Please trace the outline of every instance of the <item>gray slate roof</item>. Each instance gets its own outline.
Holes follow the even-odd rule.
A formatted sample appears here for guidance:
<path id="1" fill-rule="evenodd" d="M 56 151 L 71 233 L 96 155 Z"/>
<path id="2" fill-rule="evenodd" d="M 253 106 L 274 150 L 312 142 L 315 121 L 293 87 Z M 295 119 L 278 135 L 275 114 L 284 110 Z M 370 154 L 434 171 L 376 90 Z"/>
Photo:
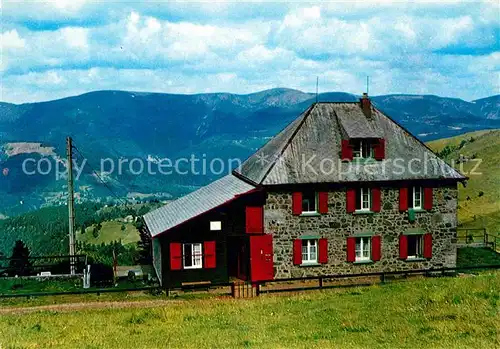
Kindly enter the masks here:
<path id="1" fill-rule="evenodd" d="M 368 119 L 363 113 L 361 108 L 357 107 L 353 108 L 353 104 L 342 103 L 336 106 L 335 112 L 343 132 L 346 138 L 379 138 L 383 137 L 383 132 L 379 126 L 378 121 L 372 118 Z"/>
<path id="2" fill-rule="evenodd" d="M 462 180 L 467 179 L 439 158 L 426 146 L 393 120 L 372 105 L 372 121 L 368 121 L 362 112 L 360 104 L 356 102 L 349 103 L 316 103 L 289 126 L 243 163 L 235 172 L 252 182 L 263 185 L 271 185 L 309 183 L 333 183 L 369 181 L 415 180 L 420 179 L 447 179 Z M 347 162 L 340 162 L 341 142 L 346 132 L 350 135 L 381 138 L 386 139 L 386 158 L 382 161 L 373 161 L 369 164 L 362 164 L 355 161 Z"/>
<path id="3" fill-rule="evenodd" d="M 238 195 L 247 193 L 256 188 L 251 185 L 231 174 L 230 174 L 166 205 L 150 212 L 143 216 L 152 238 L 199 215 L 220 206 L 233 199 Z"/>

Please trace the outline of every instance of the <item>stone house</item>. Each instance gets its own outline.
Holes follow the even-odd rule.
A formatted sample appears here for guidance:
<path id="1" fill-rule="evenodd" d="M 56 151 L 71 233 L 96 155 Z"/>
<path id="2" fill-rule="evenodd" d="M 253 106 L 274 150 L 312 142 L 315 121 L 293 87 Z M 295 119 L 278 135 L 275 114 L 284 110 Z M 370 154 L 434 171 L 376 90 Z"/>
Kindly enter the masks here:
<path id="1" fill-rule="evenodd" d="M 454 267 L 456 262 L 457 184 L 467 178 L 449 166 L 409 132 L 374 106 L 365 94 L 359 102 L 341 103 L 315 103 L 230 174 L 143 217 L 152 237 L 154 266 L 161 283 L 166 287 L 199 282 L 224 282 L 233 277 L 254 282 L 278 278 L 446 267 Z"/>

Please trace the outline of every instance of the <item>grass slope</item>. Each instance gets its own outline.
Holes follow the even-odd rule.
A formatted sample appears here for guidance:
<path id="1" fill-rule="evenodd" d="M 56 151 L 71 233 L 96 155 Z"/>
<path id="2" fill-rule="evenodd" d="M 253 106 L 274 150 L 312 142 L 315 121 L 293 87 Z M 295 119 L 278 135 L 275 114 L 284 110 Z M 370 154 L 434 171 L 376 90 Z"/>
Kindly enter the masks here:
<path id="1" fill-rule="evenodd" d="M 500 130 L 488 130 L 469 133 L 460 136 L 433 141 L 427 144 L 435 151 L 441 153 L 447 148 L 445 158 L 448 162 L 455 161 L 454 167 L 458 169 L 470 178 L 465 188 L 459 184 L 459 208 L 458 212 L 459 222 L 465 227 L 481 227 L 486 226 L 489 232 L 500 234 Z M 477 158 L 466 162 L 456 163 L 461 155 L 470 159 Z"/>
<path id="2" fill-rule="evenodd" d="M 123 245 L 138 242 L 140 239 L 139 232 L 132 223 L 124 223 L 114 220 L 112 221 L 108 221 L 102 222 L 102 226 L 97 237 L 94 237 L 93 232 L 93 227 L 87 227 L 84 234 L 82 234 L 80 229 L 77 233 L 77 240 L 83 242 L 93 244 L 110 243 L 114 241 L 121 241 Z M 126 230 L 121 230 L 123 225 Z"/>
<path id="3" fill-rule="evenodd" d="M 473 277 L 424 279 L 356 289 L 318 292 L 306 292 L 290 296 L 263 296 L 253 300 L 210 299 L 174 302 L 145 309 L 124 308 L 118 309 L 90 309 L 70 312 L 58 311 L 41 311 L 24 314 L 3 313 L 0 319 L 0 346 L 7 348 L 43 347 L 60 348 L 201 348 L 242 347 L 251 348 L 438 348 L 497 348 L 500 344 L 500 272 L 493 272 Z"/>

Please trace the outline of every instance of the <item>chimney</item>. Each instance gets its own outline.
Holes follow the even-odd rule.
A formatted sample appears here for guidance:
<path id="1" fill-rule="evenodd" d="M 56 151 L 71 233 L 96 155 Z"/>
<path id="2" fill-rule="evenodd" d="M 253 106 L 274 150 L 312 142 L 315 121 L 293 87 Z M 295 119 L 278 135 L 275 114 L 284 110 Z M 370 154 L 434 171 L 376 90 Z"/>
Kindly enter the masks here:
<path id="1" fill-rule="evenodd" d="M 363 93 L 363 95 L 361 99 L 360 98 L 360 103 L 362 110 L 364 114 L 367 118 L 371 118 L 371 102 L 369 98 L 367 93 Z"/>

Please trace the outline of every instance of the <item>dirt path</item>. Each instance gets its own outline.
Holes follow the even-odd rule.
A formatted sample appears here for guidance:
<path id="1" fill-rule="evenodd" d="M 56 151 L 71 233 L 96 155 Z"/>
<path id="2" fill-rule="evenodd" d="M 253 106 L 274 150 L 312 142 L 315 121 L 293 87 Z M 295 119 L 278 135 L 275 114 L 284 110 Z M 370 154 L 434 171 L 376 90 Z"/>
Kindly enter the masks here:
<path id="1" fill-rule="evenodd" d="M 96 309 L 102 309 L 106 308 L 109 309 L 132 308 L 142 308 L 155 307 L 165 305 L 178 304 L 182 302 L 178 300 L 149 300 L 145 301 L 112 301 L 90 302 L 68 303 L 28 307 L 10 307 L 0 308 L 0 314 L 22 314 L 40 311 L 58 311 L 62 312 L 83 310 Z"/>

